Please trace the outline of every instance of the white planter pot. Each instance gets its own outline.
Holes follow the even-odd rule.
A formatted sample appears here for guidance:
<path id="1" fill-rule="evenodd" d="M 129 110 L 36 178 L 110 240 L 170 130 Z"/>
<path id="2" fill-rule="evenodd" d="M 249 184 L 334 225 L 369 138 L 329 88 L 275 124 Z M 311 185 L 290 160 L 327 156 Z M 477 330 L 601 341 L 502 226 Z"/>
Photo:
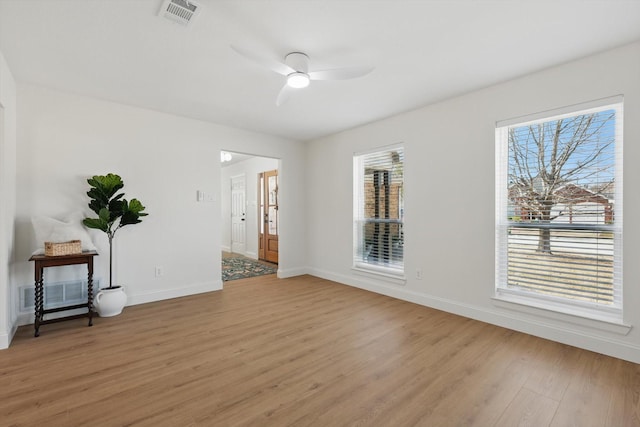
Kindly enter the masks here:
<path id="1" fill-rule="evenodd" d="M 125 305 L 126 305 L 127 297 L 124 291 L 124 287 L 121 286 L 113 289 L 102 289 L 95 296 L 93 304 L 97 313 L 101 317 L 108 317 L 115 316 L 121 313 Z"/>

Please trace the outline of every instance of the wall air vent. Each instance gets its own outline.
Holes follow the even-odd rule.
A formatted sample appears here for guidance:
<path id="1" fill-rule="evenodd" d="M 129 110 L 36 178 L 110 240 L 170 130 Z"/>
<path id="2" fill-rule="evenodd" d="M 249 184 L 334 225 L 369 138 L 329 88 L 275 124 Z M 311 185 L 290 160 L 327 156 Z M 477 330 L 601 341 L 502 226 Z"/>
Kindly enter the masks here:
<path id="1" fill-rule="evenodd" d="M 65 305 L 69 305 L 83 303 L 87 301 L 87 284 L 86 280 L 79 280 L 77 281 L 72 281 L 49 283 L 44 283 L 44 302 L 45 308 L 53 308 Z M 34 284 L 20 286 L 20 312 L 32 311 L 35 305 Z M 94 297 L 100 287 L 100 279 L 94 279 L 93 283 Z"/>
<path id="2" fill-rule="evenodd" d="M 162 16 L 174 22 L 187 26 L 191 23 L 200 12 L 201 6 L 197 3 L 190 0 L 165 0 L 163 3 L 158 16 Z"/>

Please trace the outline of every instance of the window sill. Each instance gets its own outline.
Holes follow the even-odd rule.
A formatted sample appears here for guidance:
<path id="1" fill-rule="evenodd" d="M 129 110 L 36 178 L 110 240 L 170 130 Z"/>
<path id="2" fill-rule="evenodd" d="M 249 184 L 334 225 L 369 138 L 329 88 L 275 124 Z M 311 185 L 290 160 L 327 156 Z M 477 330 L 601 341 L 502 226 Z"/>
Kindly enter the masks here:
<path id="1" fill-rule="evenodd" d="M 580 326 L 592 328 L 621 335 L 627 335 L 633 326 L 624 323 L 621 317 L 621 313 L 615 312 L 602 312 L 574 306 L 553 301 L 544 301 L 537 298 L 498 290 L 492 299 L 494 304 L 499 307 L 507 309 L 543 317 L 554 320 L 559 320 Z"/>
<path id="2" fill-rule="evenodd" d="M 406 278 L 404 273 L 396 273 L 384 268 L 378 268 L 366 266 L 366 267 L 356 265 L 351 268 L 355 273 L 364 276 L 377 279 L 386 281 L 394 284 L 401 285 L 406 285 Z"/>

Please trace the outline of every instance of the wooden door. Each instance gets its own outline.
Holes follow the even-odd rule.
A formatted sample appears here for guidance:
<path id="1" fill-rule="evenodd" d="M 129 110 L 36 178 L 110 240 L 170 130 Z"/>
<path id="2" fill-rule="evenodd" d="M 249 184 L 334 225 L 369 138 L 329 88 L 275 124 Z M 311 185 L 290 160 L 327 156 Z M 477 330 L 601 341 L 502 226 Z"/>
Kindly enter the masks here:
<path id="1" fill-rule="evenodd" d="M 259 253 L 259 258 L 274 263 L 278 263 L 278 232 L 279 226 L 278 203 L 278 170 L 272 170 L 260 174 L 259 179 L 260 203 L 260 220 Z"/>

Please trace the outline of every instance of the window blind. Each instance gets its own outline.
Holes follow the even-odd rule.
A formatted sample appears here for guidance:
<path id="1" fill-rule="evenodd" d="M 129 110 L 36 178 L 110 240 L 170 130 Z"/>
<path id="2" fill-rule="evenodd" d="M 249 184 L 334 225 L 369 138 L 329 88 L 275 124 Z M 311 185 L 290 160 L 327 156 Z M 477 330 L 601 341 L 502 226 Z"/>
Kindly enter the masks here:
<path id="1" fill-rule="evenodd" d="M 398 275 L 404 273 L 404 239 L 403 228 L 404 206 L 403 176 L 404 168 L 404 147 L 395 146 L 372 152 L 354 156 L 354 266 Z"/>
<path id="2" fill-rule="evenodd" d="M 496 262 L 497 290 L 529 296 L 533 295 L 588 308 L 622 310 L 622 101 L 615 102 L 585 109 L 576 108 L 569 112 L 497 127 L 496 187 Z"/>

